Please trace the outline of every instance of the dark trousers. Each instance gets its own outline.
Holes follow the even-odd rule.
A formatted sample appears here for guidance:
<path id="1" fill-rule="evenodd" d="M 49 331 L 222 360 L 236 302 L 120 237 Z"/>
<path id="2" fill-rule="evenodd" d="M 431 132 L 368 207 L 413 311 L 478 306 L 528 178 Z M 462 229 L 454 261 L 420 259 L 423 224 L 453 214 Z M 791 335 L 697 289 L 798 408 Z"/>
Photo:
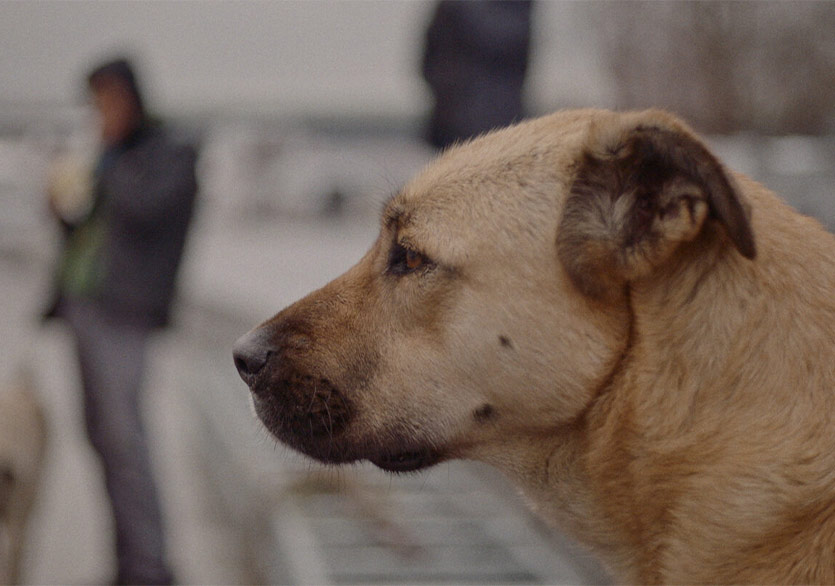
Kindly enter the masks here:
<path id="1" fill-rule="evenodd" d="M 75 337 L 83 384 L 85 421 L 88 437 L 100 460 L 114 520 L 118 566 L 118 582 L 125 584 L 156 584 L 171 583 L 172 577 L 165 561 L 165 550 L 163 520 L 152 471 L 145 430 L 142 422 L 139 398 L 145 367 L 149 330 L 145 327 L 122 323 L 109 317 L 95 305 L 84 301 L 68 301 L 62 312 L 68 320 Z"/>

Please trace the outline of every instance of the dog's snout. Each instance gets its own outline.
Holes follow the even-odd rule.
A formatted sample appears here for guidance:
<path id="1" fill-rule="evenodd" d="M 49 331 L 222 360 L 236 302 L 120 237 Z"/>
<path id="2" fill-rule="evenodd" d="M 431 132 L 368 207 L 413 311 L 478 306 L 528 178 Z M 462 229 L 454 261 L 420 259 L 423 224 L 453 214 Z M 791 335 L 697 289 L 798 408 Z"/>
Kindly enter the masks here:
<path id="1" fill-rule="evenodd" d="M 235 345 L 233 351 L 234 363 L 242 379 L 249 384 L 254 376 L 258 374 L 266 365 L 274 352 L 273 348 L 263 340 L 263 338 L 255 332 L 251 332 L 238 340 Z"/>

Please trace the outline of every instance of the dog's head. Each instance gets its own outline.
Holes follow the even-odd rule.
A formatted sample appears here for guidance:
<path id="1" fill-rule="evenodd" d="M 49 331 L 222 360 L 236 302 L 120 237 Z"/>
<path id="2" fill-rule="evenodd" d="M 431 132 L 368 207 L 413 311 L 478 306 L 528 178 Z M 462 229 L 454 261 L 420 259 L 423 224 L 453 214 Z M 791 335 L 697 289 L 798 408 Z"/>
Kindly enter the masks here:
<path id="1" fill-rule="evenodd" d="M 365 459 L 393 472 L 418 469 L 451 457 L 491 458 L 507 437 L 534 437 L 575 421 L 595 398 L 622 354 L 629 334 L 628 286 L 668 264 L 686 247 L 708 246 L 705 241 L 754 257 L 754 244 L 746 212 L 722 166 L 681 122 L 662 112 L 619 114 L 596 111 L 562 112 L 502 130 L 449 150 L 386 204 L 377 241 L 354 268 L 245 335 L 236 345 L 235 362 L 252 395 L 257 414 L 274 436 L 296 449 L 324 462 L 339 463 Z"/>

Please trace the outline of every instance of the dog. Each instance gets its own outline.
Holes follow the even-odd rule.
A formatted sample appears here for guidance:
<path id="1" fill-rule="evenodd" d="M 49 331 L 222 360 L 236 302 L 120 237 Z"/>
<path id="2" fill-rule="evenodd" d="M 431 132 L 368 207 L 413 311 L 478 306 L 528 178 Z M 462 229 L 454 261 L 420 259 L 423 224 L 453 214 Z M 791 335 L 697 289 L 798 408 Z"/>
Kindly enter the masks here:
<path id="1" fill-rule="evenodd" d="M 415 471 L 455 457 L 488 462 L 509 476 L 538 515 L 569 532 L 598 555 L 617 581 L 632 583 L 835 583 L 835 238 L 816 221 L 796 213 L 765 187 L 726 168 L 685 122 L 664 111 L 570 110 L 523 122 L 448 149 L 384 205 L 378 240 L 353 268 L 243 336 L 234 347 L 234 362 L 250 390 L 256 414 L 277 440 L 328 465 L 366 460 L 391 473 Z"/>
<path id="2" fill-rule="evenodd" d="M 31 373 L 22 372 L 20 378 L 0 391 L 0 584 L 18 584 L 26 526 L 37 492 L 45 455 L 47 431 L 46 418 L 43 408 L 36 396 Z"/>

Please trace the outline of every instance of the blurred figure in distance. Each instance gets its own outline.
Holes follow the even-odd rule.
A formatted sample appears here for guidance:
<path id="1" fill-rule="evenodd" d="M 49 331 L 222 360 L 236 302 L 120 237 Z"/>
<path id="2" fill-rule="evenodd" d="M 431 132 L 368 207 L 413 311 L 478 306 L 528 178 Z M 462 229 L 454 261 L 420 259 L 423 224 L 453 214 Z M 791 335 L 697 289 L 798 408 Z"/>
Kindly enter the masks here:
<path id="1" fill-rule="evenodd" d="M 125 59 L 115 59 L 95 68 L 86 80 L 100 123 L 101 150 L 89 183 L 92 193 L 86 205 L 62 203 L 59 190 L 50 190 L 50 206 L 63 227 L 65 235 L 53 301 L 45 315 L 64 319 L 74 334 L 81 375 L 87 436 L 101 463 L 114 521 L 119 584 L 169 584 L 174 580 L 166 560 L 162 513 L 154 481 L 144 426 L 140 414 L 140 396 L 149 338 L 154 330 L 167 325 L 179 267 L 197 190 L 195 171 L 196 154 L 191 147 L 173 142 L 162 128 L 150 123 L 133 65 Z"/>
<path id="2" fill-rule="evenodd" d="M 435 99 L 427 134 L 428 142 L 439 149 L 520 120 L 524 117 L 523 88 L 529 61 L 531 34 L 531 13 L 533 4 L 531 0 L 439 0 L 427 30 L 422 65 L 423 76 L 431 88 Z"/>

